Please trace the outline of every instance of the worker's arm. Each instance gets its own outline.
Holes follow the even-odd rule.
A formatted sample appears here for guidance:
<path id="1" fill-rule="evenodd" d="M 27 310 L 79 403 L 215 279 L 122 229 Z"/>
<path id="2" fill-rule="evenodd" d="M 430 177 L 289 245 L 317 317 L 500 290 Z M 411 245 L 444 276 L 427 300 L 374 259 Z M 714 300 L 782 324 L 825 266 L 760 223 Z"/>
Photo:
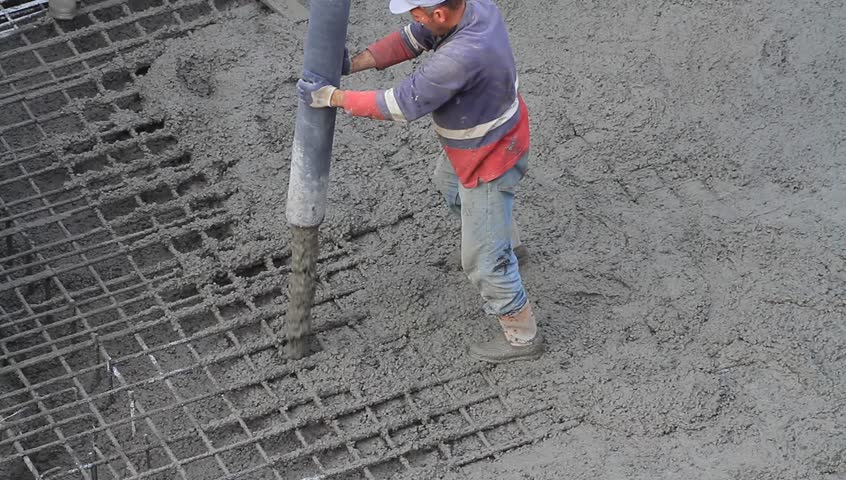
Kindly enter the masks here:
<path id="1" fill-rule="evenodd" d="M 369 49 L 364 51 L 353 57 L 350 61 L 350 67 L 348 72 L 344 72 L 344 74 L 350 74 L 374 68 L 376 68 L 376 61 Z"/>
<path id="2" fill-rule="evenodd" d="M 425 51 L 430 50 L 434 44 L 434 36 L 419 23 L 411 23 L 399 31 L 390 34 L 372 44 L 364 51 L 352 58 L 351 63 L 350 74 L 373 68 L 381 70 L 397 64 L 417 57 Z"/>
<path id="3" fill-rule="evenodd" d="M 313 108 L 342 107 L 348 114 L 376 119 L 409 122 L 417 119 L 435 110 L 449 100 L 464 87 L 467 80 L 467 70 L 462 64 L 445 54 L 436 54 L 420 68 L 394 88 L 387 90 L 355 91 L 341 90 L 333 86 L 324 78 L 310 72 L 305 72 L 303 79 L 297 84 L 301 99 Z"/>
<path id="4" fill-rule="evenodd" d="M 446 54 L 439 53 L 431 57 L 418 69 L 394 88 L 382 91 L 360 92 L 343 91 L 335 92 L 330 102 L 334 106 L 340 106 L 350 115 L 405 122 L 411 122 L 432 112 L 451 99 L 463 89 L 468 80 L 468 69 L 463 65 Z"/>

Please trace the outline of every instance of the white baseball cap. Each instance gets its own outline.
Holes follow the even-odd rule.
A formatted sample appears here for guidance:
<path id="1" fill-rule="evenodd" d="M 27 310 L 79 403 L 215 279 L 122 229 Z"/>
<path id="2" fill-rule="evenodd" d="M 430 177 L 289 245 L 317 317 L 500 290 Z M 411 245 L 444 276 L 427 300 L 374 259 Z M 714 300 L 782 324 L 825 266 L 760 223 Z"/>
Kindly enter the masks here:
<path id="1" fill-rule="evenodd" d="M 418 7 L 431 7 L 443 3 L 444 0 L 390 0 L 390 11 L 394 14 L 401 14 L 406 13 Z"/>

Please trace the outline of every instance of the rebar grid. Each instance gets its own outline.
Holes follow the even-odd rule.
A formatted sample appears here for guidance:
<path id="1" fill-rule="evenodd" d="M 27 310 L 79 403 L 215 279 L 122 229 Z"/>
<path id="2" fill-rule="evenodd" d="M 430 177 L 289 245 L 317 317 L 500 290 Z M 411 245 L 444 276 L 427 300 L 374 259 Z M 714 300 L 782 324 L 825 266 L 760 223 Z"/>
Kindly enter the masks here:
<path id="1" fill-rule="evenodd" d="M 166 1 L 157 6 L 142 5 L 143 9 L 137 12 L 130 11 L 125 0 L 109 0 L 81 8 L 77 17 L 71 22 L 56 22 L 49 18 L 39 24 L 31 24 L 19 29 L 11 40 L 18 40 L 19 47 L 0 52 L 0 66 L 14 58 L 38 53 L 38 49 L 66 45 L 72 52 L 73 56 L 60 56 L 49 63 L 22 69 L 12 74 L 3 76 L 0 86 L 14 86 L 18 83 L 26 83 L 12 94 L 0 95 L 0 106 L 25 98 L 27 93 L 76 79 L 89 73 L 89 61 L 98 60 L 97 65 L 104 62 L 98 59 L 118 57 L 127 52 L 157 40 L 184 35 L 192 30 L 212 23 L 220 16 L 218 6 L 223 3 L 204 0 L 188 0 Z M 31 82 L 34 76 L 57 69 L 62 70 L 64 74 L 49 80 Z M 37 31 L 44 28 L 46 32 L 37 32 L 39 36 L 47 37 L 42 41 L 34 44 L 28 41 L 26 35 Z M 121 9 L 123 14 L 112 20 L 102 22 L 100 15 L 114 15 L 113 8 Z M 76 45 L 85 39 L 96 44 L 90 48 L 87 44 L 80 50 Z M 131 38 L 113 40 L 108 32 L 118 33 Z M 79 62 L 85 69 L 81 72 L 71 68 Z M 135 32 L 126 31 L 125 27 L 134 28 Z M 102 41 L 103 47 L 95 46 Z M 183 20 L 182 16 L 187 16 L 189 20 Z M 70 29 L 65 32 L 62 25 Z M 54 31 L 59 35 L 51 35 Z"/>
<path id="2" fill-rule="evenodd" d="M 232 192 L 227 185 L 209 185 L 201 163 L 185 151 L 161 119 L 145 116 L 135 82 L 146 73 L 152 58 L 142 54 L 129 61 L 124 53 L 162 38 L 185 34 L 220 17 L 220 1 L 169 1 L 112 0 L 83 6 L 79 20 L 69 23 L 46 18 L 18 29 L 6 47 L 0 47 L 0 255 L 0 469 L 17 463 L 35 479 L 154 478 L 354 478 L 377 479 L 446 462 L 458 466 L 534 440 L 546 432 L 530 430 L 521 420 L 549 409 L 547 405 L 510 406 L 485 368 L 472 368 L 444 378 L 429 378 L 407 389 L 374 394 L 340 383 L 311 384 L 310 372 L 330 358 L 320 353 L 292 363 L 282 358 L 274 324 L 284 317 L 289 251 L 260 251 L 236 264 L 222 264 L 215 253 L 236 247 L 232 234 L 238 222 L 224 206 Z M 343 281 L 324 286 L 316 302 L 315 337 L 320 350 L 331 350 L 331 339 L 341 332 L 361 336 L 356 324 L 366 316 L 346 310 L 344 300 L 366 284 L 354 244 L 341 241 L 318 259 L 323 278 L 346 271 Z M 201 274 L 189 274 L 190 255 L 203 257 L 209 268 Z M 462 381 L 474 384 L 468 393 L 455 389 Z M 167 19 L 168 28 L 147 21 Z M 511 428 L 503 441 L 494 434 Z"/>
<path id="3" fill-rule="evenodd" d="M 44 5 L 48 0 L 32 0 L 34 1 L 25 2 L 12 6 L 11 4 L 16 2 L 0 2 L 0 39 L 13 34 L 14 32 L 44 13 L 46 9 Z"/>
<path id="4" fill-rule="evenodd" d="M 79 245 L 62 219 L 58 219 L 55 210 L 27 170 L 24 163 L 20 162 L 16 164 L 20 173 L 20 178 L 24 178 L 51 216 L 51 223 L 59 226 L 65 239 L 71 238 L 71 245 L 77 252 L 82 264 L 93 277 L 102 291 L 107 295 L 110 293 L 101 276 L 94 267 L 97 261 L 89 261 L 85 252 L 79 252 Z M 104 425 L 106 422 L 94 403 L 90 399 L 86 390 L 64 356 L 59 352 L 54 340 L 39 318 L 33 321 L 45 343 L 49 346 L 67 374 L 72 374 L 71 378 L 77 393 L 85 399 L 99 425 Z M 38 401 L 37 394 L 29 380 L 24 374 L 22 369 L 18 368 L 16 373 L 20 382 L 33 396 L 41 412 L 44 413 L 49 423 L 56 425 L 56 421 L 42 402 Z M 74 300 L 63 283 L 49 268 L 48 262 L 40 251 L 35 251 L 34 255 L 37 260 L 48 266 L 47 272 L 52 273 L 47 279 L 57 286 L 63 297 L 73 306 Z M 76 466 L 77 470 L 82 471 L 82 463 L 60 427 L 56 426 L 53 430 L 60 441 L 63 441 L 65 449 Z M 30 317 L 36 315 L 31 304 L 21 292 L 20 283 L 7 282 Z M 17 230 L 18 235 L 24 240 L 26 247 L 34 252 L 36 243 L 27 232 L 28 228 L 22 228 L 18 218 L 9 221 Z M 14 368 L 17 362 L 4 341 L 3 350 L 6 361 Z M 120 444 L 112 432 L 107 429 L 106 433 L 110 442 L 120 451 Z M 81 315 L 79 322 L 87 330 L 92 330 L 87 318 Z M 123 459 L 131 473 L 138 473 L 124 454 Z M 47 286 L 51 283 L 44 283 L 44 298 L 50 297 Z M 36 122 L 36 126 L 42 135 L 46 136 L 41 125 Z M 0 205 L 6 212 L 10 209 L 0 200 Z M 79 307 L 74 306 L 75 313 L 81 314 Z M 111 473 L 117 478 L 117 472 L 111 468 Z M 38 477 L 39 472 L 33 469 L 32 474 Z M 27 113 L 34 119 L 32 112 L 27 108 Z M 43 63 L 40 55 L 35 54 L 39 61 Z M 8 272 L 6 278 L 12 280 Z M 103 354 L 109 355 L 104 349 Z M 111 301 L 116 302 L 112 296 Z"/>
<path id="5" fill-rule="evenodd" d="M 278 401 L 271 405 L 263 406 L 262 410 L 247 414 L 235 408 L 231 402 L 226 402 L 232 414 L 223 419 L 200 426 L 195 424 L 198 432 L 219 430 L 236 423 L 242 427 L 249 437 L 249 440 L 221 449 L 209 450 L 208 454 L 214 456 L 244 445 L 255 444 L 256 448 L 260 448 L 260 441 L 281 432 L 287 432 L 291 428 L 307 426 L 326 418 L 327 412 L 335 418 L 362 409 L 372 411 L 380 405 L 398 398 L 403 398 L 413 406 L 409 394 L 382 398 L 373 398 L 365 401 L 358 395 L 354 395 L 355 401 L 341 409 L 333 410 L 324 408 L 314 416 L 293 422 L 286 412 L 287 408 L 308 403 L 309 399 L 321 407 L 321 395 L 311 390 L 310 395 L 295 401 L 284 402 Z M 466 407 L 487 400 L 501 397 L 497 391 L 465 400 L 453 400 L 452 405 L 423 413 L 419 412 L 407 418 L 401 418 L 393 417 L 390 421 L 376 425 L 374 429 L 366 433 L 343 439 L 319 448 L 308 448 L 301 432 L 297 435 L 305 449 L 299 456 L 282 457 L 271 459 L 262 451 L 263 456 L 268 464 L 283 462 L 287 459 L 297 459 L 310 453 L 314 456 L 319 452 L 332 449 L 366 437 L 382 435 L 390 446 L 392 443 L 389 436 L 383 432 L 403 427 L 418 421 L 425 420 L 439 414 L 457 410 L 463 412 L 466 416 Z M 159 411 L 169 411 L 173 409 L 181 408 L 187 412 L 190 404 L 221 395 L 225 399 L 227 393 L 235 393 L 259 384 L 268 392 L 273 392 L 269 385 L 272 380 L 298 374 L 301 370 L 283 368 L 276 372 L 270 373 L 262 380 L 248 380 L 239 385 L 235 385 L 228 388 L 222 387 L 211 373 L 208 366 L 204 366 L 205 373 L 215 386 L 217 391 L 204 396 L 187 399 L 179 399 L 175 393 L 178 402 L 159 409 Z M 255 435 L 246 426 L 246 422 L 256 418 L 261 418 L 278 408 L 279 412 L 283 415 L 284 421 L 292 425 L 281 430 L 277 429 L 268 431 L 263 434 Z M 144 412 L 140 407 L 135 418 L 124 419 L 102 427 L 106 429 L 115 429 L 130 422 L 145 420 L 149 421 L 150 417 L 158 412 Z M 471 423 L 470 429 L 458 434 L 447 435 L 444 439 L 459 438 L 463 435 L 480 434 L 485 427 L 490 428 L 503 424 L 504 420 L 499 419 L 495 422 L 489 422 L 481 427 Z M 384 463 L 384 459 L 372 459 L 365 462 L 361 460 L 353 463 L 354 468 L 365 468 L 369 465 Z M 243 350 L 230 327 L 223 331 L 232 340 L 236 350 Z M 122 383 L 121 388 L 114 389 L 101 395 L 113 395 L 121 391 L 131 391 L 132 385 Z M 446 385 L 447 379 L 418 386 L 421 391 L 439 385 Z M 185 371 L 171 372 L 164 372 L 159 369 L 159 378 L 167 379 Z M 194 432 L 183 435 L 168 437 L 167 441 L 173 443 L 185 438 L 191 437 Z M 240 354 L 230 355 L 229 358 L 243 358 L 251 363 L 250 353 L 239 352 Z M 141 344 L 144 353 L 155 363 L 155 357 L 147 346 Z M 207 457 L 203 454 L 184 460 L 179 465 Z M 331 423 L 338 437 L 342 437 L 342 432 L 337 427 L 337 422 L 333 419 Z M 130 456 L 141 453 L 139 449 L 125 451 Z M 209 362 L 198 361 L 198 364 L 214 365 L 215 361 Z M 104 462 L 114 460 L 117 456 L 100 459 Z M 485 455 L 490 455 L 496 451 L 491 446 Z M 458 397 L 450 392 L 449 398 L 454 399 Z M 167 466 L 158 471 L 165 471 L 173 466 Z M 172 383 L 168 383 L 170 389 L 175 391 Z M 252 470 L 239 472 L 243 474 L 252 472 Z M 334 472 L 328 470 L 323 473 L 330 474 Z M 143 451 L 149 454 L 149 447 Z M 113 361 L 112 365 L 117 366 L 117 362 Z M 398 456 L 408 453 L 403 451 Z M 509 416 L 505 422 L 512 420 Z M 275 347 L 271 345 L 265 348 Z M 140 478 L 146 478 L 143 474 Z M 221 322 L 220 316 L 216 315 Z"/>

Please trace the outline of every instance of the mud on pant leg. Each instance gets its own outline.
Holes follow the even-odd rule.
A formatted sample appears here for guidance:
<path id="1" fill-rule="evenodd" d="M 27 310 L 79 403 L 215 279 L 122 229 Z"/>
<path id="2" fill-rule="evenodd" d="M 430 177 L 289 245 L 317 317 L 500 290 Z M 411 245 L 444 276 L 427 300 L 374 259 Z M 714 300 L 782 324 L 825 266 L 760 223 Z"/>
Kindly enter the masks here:
<path id="1" fill-rule="evenodd" d="M 489 183 L 480 183 L 476 188 L 468 189 L 459 184 L 460 207 L 462 226 L 461 251 L 464 272 L 479 291 L 484 301 L 486 313 L 499 316 L 512 313 L 524 307 L 528 300 L 523 285 L 512 243 L 512 213 L 516 186 L 525 174 L 528 156 L 524 156 L 517 165 L 497 179 Z"/>

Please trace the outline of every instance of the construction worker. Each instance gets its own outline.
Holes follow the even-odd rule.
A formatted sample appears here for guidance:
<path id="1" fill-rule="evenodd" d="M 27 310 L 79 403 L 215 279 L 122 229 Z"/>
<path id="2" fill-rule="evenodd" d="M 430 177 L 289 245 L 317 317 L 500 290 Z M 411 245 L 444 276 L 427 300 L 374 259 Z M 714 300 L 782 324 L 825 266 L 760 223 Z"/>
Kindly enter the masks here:
<path id="1" fill-rule="evenodd" d="M 515 250 L 518 235 L 512 217 L 515 188 L 527 170 L 529 150 L 529 120 L 526 106 L 518 92 L 518 81 L 513 53 L 501 13 L 491 0 L 390 0 L 390 11 L 395 14 L 411 13 L 414 22 L 374 43 L 351 60 L 345 51 L 342 73 L 347 74 L 373 68 L 380 70 L 417 57 L 427 51 L 433 52 L 421 67 L 395 87 L 387 90 L 354 91 L 338 89 L 319 75 L 306 71 L 297 86 L 303 102 L 315 108 L 342 107 L 349 115 L 401 122 L 410 122 L 431 113 L 434 127 L 444 149 L 434 173 L 434 180 L 451 210 L 461 217 L 461 261 L 464 272 L 481 293 L 487 313 L 498 317 L 504 333 L 491 341 L 470 345 L 469 354 L 475 359 L 496 363 L 538 359 L 545 349 L 529 300 L 523 286 Z"/>

